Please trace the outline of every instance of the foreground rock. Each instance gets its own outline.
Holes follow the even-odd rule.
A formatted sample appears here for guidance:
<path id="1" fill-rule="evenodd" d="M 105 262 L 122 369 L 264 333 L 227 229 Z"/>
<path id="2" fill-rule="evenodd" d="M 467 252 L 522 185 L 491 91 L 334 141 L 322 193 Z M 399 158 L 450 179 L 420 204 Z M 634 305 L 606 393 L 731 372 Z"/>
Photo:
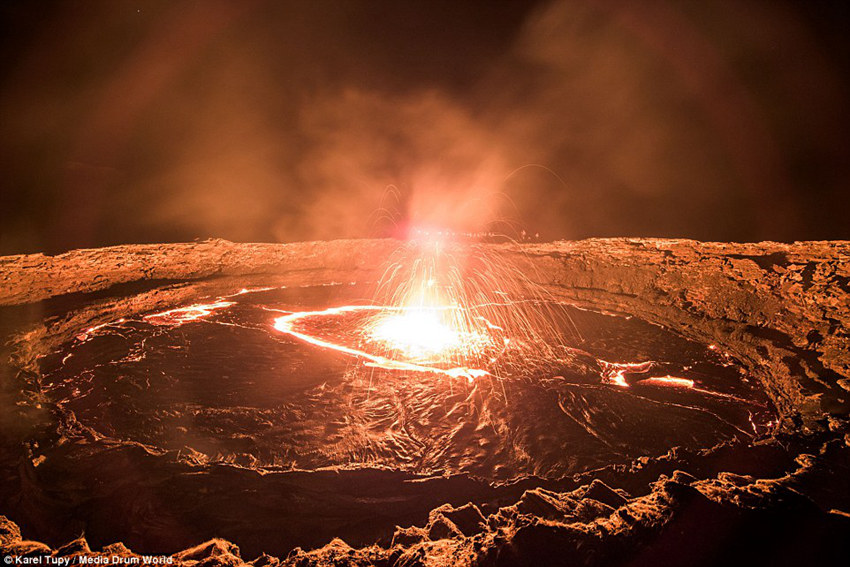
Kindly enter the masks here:
<path id="1" fill-rule="evenodd" d="M 239 548 L 225 540 L 212 540 L 171 556 L 174 564 L 192 566 L 282 565 L 303 566 L 351 565 L 419 566 L 432 565 L 691 565 L 752 564 L 779 565 L 830 564 L 850 552 L 847 480 L 850 476 L 850 450 L 845 445 L 829 441 L 815 454 L 800 455 L 794 470 L 780 477 L 757 479 L 749 475 L 722 472 L 711 478 L 699 479 L 681 469 L 658 477 L 646 495 L 634 496 L 596 480 L 567 492 L 554 492 L 539 488 L 527 490 L 515 505 L 504 507 L 486 517 L 475 506 L 442 506 L 433 511 L 426 526 L 398 528 L 391 544 L 354 549 L 339 538 L 312 552 L 296 549 L 283 559 L 262 555 L 249 561 L 241 556 Z M 24 540 L 16 524 L 0 516 L 0 550 L 11 555 L 104 556 L 141 557 L 117 543 L 92 552 L 82 537 L 53 551 L 41 543 Z M 843 484 L 831 486 L 842 494 L 825 494 L 821 483 L 825 478 L 842 479 Z M 621 479 L 630 482 L 628 473 Z"/>

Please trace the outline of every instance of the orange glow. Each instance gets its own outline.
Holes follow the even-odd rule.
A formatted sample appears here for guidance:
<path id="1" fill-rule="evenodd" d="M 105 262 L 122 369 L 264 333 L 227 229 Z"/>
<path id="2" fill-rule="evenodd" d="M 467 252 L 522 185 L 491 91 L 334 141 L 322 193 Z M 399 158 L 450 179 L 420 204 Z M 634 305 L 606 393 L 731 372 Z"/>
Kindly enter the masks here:
<path id="1" fill-rule="evenodd" d="M 479 369 L 469 368 L 459 366 L 447 369 L 418 363 L 412 361 L 398 360 L 376 354 L 369 353 L 364 350 L 339 344 L 302 331 L 297 328 L 298 323 L 309 318 L 324 317 L 359 311 L 386 311 L 383 307 L 350 305 L 331 308 L 319 311 L 296 312 L 276 318 L 273 327 L 278 331 L 288 334 L 301 340 L 320 347 L 334 350 L 366 360 L 365 365 L 371 367 L 419 372 L 436 373 L 455 378 L 465 378 L 469 380 L 489 375 L 487 371 Z M 441 334 L 446 331 L 442 329 Z"/>
<path id="2" fill-rule="evenodd" d="M 169 325 L 174 326 L 204 318 L 216 310 L 232 306 L 235 302 L 223 301 L 220 300 L 213 303 L 205 304 L 196 304 L 152 314 L 144 316 L 144 320 L 149 323 L 156 325 Z"/>
<path id="3" fill-rule="evenodd" d="M 398 358 L 429 365 L 467 366 L 471 363 L 478 365 L 485 359 L 483 352 L 493 344 L 489 329 L 482 316 L 473 316 L 474 307 L 464 292 L 465 283 L 459 271 L 458 260 L 445 253 L 445 245 L 441 234 L 436 240 L 428 239 L 412 243 L 415 256 L 391 264 L 376 296 L 377 301 L 391 306 L 374 317 L 367 325 L 367 341 L 389 358 Z"/>
<path id="4" fill-rule="evenodd" d="M 522 358 L 524 368 L 530 369 L 557 358 L 558 345 L 562 344 L 555 318 L 539 287 L 527 278 L 517 262 L 508 261 L 477 246 L 448 241 L 448 235 L 440 233 L 402 243 L 387 263 L 383 275 L 378 281 L 372 305 L 334 307 L 321 311 L 294 313 L 275 319 L 275 329 L 315 345 L 363 358 L 366 366 L 441 374 L 452 377 L 474 378 L 498 375 L 505 366 L 516 367 L 516 357 Z M 343 339 L 321 335 L 322 325 L 314 321 L 319 326 L 305 324 L 312 318 L 339 315 L 357 311 L 363 312 L 357 332 Z"/>
<path id="5" fill-rule="evenodd" d="M 372 327 L 369 338 L 370 341 L 384 343 L 389 349 L 399 351 L 407 358 L 417 360 L 425 360 L 443 356 L 454 350 L 470 350 L 487 343 L 489 339 L 482 334 L 472 331 L 462 331 L 453 327 L 446 314 L 451 308 L 404 308 L 393 314 L 379 317 Z"/>
<path id="6" fill-rule="evenodd" d="M 667 386 L 672 387 L 689 389 L 694 388 L 694 380 L 689 379 L 667 375 L 668 376 L 653 377 L 640 381 L 641 386 L 642 385 Z"/>
<path id="7" fill-rule="evenodd" d="M 93 326 L 86 329 L 82 331 L 76 335 L 76 339 L 82 342 L 87 341 L 91 336 L 96 334 L 102 329 L 112 325 L 123 323 L 125 320 L 124 318 L 120 318 L 120 319 L 113 321 Z"/>
<path id="8" fill-rule="evenodd" d="M 626 381 L 625 376 L 628 373 L 641 373 L 648 372 L 654 363 L 650 361 L 638 363 L 613 363 L 605 361 L 600 361 L 603 366 L 603 378 L 609 384 L 624 388 L 630 387 L 630 384 Z"/>

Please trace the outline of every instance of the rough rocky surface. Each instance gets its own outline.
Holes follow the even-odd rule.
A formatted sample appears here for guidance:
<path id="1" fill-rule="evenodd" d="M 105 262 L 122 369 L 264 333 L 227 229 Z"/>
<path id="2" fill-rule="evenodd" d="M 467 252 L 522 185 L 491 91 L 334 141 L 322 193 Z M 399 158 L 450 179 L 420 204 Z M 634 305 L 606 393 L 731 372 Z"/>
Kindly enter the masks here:
<path id="1" fill-rule="evenodd" d="M 488 511 L 463 502 L 462 491 L 495 489 L 477 484 L 458 488 L 451 504 L 436 503 L 425 524 L 398 526 L 391 540 L 356 549 L 339 539 L 313 550 L 294 549 L 287 557 L 243 557 L 238 546 L 216 539 L 173 554 L 174 562 L 189 565 L 319 565 L 605 565 L 824 564 L 850 552 L 850 456 L 848 426 L 850 407 L 850 242 L 732 244 L 642 239 L 615 239 L 528 245 L 481 245 L 511 261 L 556 297 L 597 309 L 631 314 L 726 350 L 759 377 L 784 419 L 773 438 L 750 445 L 725 445 L 690 454 L 674 450 L 664 457 L 639 459 L 628 466 L 611 466 L 546 485 L 531 480 L 502 489 L 504 505 Z M 26 328 L 25 338 L 4 347 L 3 358 L 13 358 L 19 373 L 3 375 L 0 393 L 18 414 L 3 417 L 3 445 L 8 448 L 31 434 L 32 423 L 50 423 L 49 411 L 24 384 L 38 353 L 26 345 L 51 343 L 117 315 L 161 307 L 217 289 L 217 278 L 242 274 L 299 284 L 375 279 L 381 261 L 398 245 L 391 241 L 347 241 L 277 245 L 247 245 L 210 241 L 191 244 L 131 246 L 70 252 L 56 257 L 33 255 L 0 258 L 0 302 L 5 330 Z M 68 544 L 50 546 L 29 540 L 13 521 L 1 518 L 0 548 L 5 555 L 134 555 L 120 543 L 89 550 L 88 538 L 67 537 Z M 116 295 L 96 312 L 62 318 L 62 300 L 99 294 Z M 35 465 L 23 460 L 15 474 L 34 475 Z M 197 284 L 161 287 L 162 282 L 200 280 Z M 449 484 L 434 491 L 439 495 L 453 491 Z"/>
<path id="2" fill-rule="evenodd" d="M 218 276 L 275 273 L 287 273 L 294 284 L 303 275 L 302 284 L 338 281 L 376 269 L 375 258 L 385 257 L 392 248 L 392 242 L 377 240 L 357 240 L 279 244 L 237 244 L 222 240 L 211 240 L 195 243 L 118 246 L 98 249 L 77 250 L 54 256 L 35 254 L 0 257 L 0 305 L 12 305 L 32 302 L 64 294 L 102 290 L 123 283 L 143 281 L 184 281 Z"/>
<path id="3" fill-rule="evenodd" d="M 673 467 L 650 483 L 649 493 L 633 496 L 623 489 L 614 489 L 598 479 L 574 489 L 560 492 L 537 488 L 525 491 L 517 502 L 486 516 L 474 506 L 441 506 L 433 510 L 425 526 L 398 528 L 390 544 L 354 549 L 339 538 L 318 549 L 306 551 L 298 548 L 282 559 L 263 555 L 249 561 L 242 558 L 239 547 L 218 538 L 172 555 L 176 565 L 370 565 L 403 566 L 448 565 L 693 565 L 748 564 L 780 565 L 829 564 L 850 552 L 850 515 L 837 508 L 825 508 L 819 496 L 835 505 L 846 506 L 850 453 L 844 444 L 828 441 L 815 454 L 800 454 L 789 473 L 763 478 L 725 471 L 703 479 Z M 24 540 L 17 525 L 0 516 L 0 545 L 5 553 L 19 555 L 91 556 L 96 555 L 134 557 L 134 553 L 119 543 L 92 552 L 83 537 L 51 551 L 42 543 Z M 826 477 L 839 494 L 821 495 L 818 488 Z M 620 479 L 640 491 L 640 485 L 626 473 Z"/>
<path id="4" fill-rule="evenodd" d="M 847 415 L 850 403 L 847 378 L 850 374 L 850 242 L 812 242 L 788 244 L 768 242 L 753 244 L 705 243 L 683 240 L 618 239 L 559 243 L 523 247 L 521 253 L 530 262 L 539 281 L 563 296 L 593 306 L 631 314 L 676 330 L 684 335 L 725 347 L 758 373 L 770 393 L 789 421 L 803 420 L 807 428 L 830 415 Z"/>

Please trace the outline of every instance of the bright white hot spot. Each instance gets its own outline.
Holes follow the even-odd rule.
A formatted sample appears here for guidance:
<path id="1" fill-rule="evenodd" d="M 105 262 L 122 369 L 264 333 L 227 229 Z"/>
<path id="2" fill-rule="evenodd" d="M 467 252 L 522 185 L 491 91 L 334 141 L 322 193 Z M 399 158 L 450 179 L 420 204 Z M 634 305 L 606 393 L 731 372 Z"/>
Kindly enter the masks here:
<path id="1" fill-rule="evenodd" d="M 419 359 L 432 357 L 463 347 L 465 341 L 458 330 L 452 328 L 443 318 L 445 310 L 432 308 L 412 308 L 382 317 L 371 330 L 370 340 L 382 342 L 390 348 L 401 352 L 406 358 Z"/>

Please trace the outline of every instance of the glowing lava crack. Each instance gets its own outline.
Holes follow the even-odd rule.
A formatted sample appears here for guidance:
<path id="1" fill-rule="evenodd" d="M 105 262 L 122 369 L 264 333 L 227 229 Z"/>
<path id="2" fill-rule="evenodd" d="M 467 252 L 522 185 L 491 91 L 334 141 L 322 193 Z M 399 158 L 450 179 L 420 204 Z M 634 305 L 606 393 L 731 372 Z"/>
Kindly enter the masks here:
<path id="1" fill-rule="evenodd" d="M 442 374 L 454 378 L 465 378 L 469 380 L 490 375 L 486 370 L 454 365 L 447 368 L 437 365 L 458 357 L 457 353 L 470 352 L 479 353 L 492 344 L 492 339 L 483 333 L 457 330 L 444 321 L 443 315 L 459 310 L 451 307 L 430 307 L 426 308 L 388 307 L 361 305 L 350 305 L 315 311 L 296 312 L 276 318 L 273 328 L 308 343 L 324 348 L 334 350 L 366 360 L 365 366 L 389 369 Z M 309 321 L 359 312 L 375 312 L 379 313 L 367 326 L 367 335 L 362 342 L 375 345 L 391 353 L 397 353 L 408 359 L 402 360 L 368 352 L 365 345 L 347 346 L 328 339 L 322 338 L 300 326 Z"/>

